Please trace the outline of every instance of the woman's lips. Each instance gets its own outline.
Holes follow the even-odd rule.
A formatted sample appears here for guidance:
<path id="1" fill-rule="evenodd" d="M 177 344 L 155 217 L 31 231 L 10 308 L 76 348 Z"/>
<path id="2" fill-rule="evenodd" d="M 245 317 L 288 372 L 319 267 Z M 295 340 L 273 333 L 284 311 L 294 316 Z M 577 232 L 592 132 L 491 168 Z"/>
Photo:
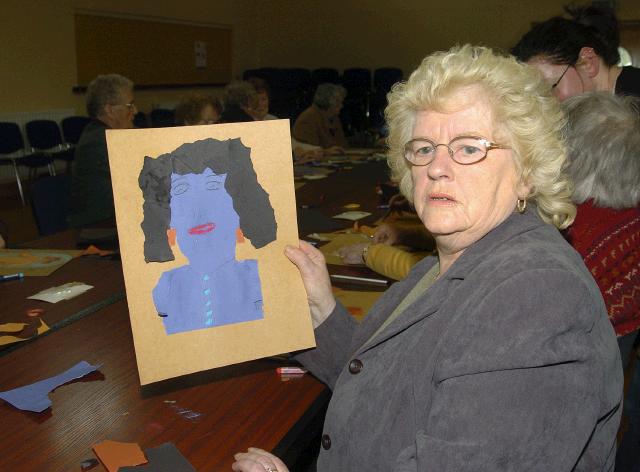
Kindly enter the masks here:
<path id="1" fill-rule="evenodd" d="M 215 228 L 215 224 L 213 223 L 207 223 L 193 227 L 188 230 L 188 233 L 192 235 L 198 235 L 207 233 L 211 231 Z"/>
<path id="2" fill-rule="evenodd" d="M 456 200 L 450 195 L 442 193 L 431 193 L 433 194 L 429 194 L 429 201 L 434 203 L 438 203 L 451 204 L 456 202 Z"/>

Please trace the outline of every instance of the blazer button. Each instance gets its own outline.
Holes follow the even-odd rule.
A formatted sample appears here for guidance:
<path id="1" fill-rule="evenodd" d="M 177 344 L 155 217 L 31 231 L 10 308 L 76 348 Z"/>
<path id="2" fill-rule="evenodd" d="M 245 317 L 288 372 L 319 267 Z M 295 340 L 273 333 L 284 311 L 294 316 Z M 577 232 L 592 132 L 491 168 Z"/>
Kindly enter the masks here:
<path id="1" fill-rule="evenodd" d="M 350 361 L 349 366 L 349 372 L 353 374 L 357 374 L 361 372 L 363 367 L 363 363 L 358 359 L 354 359 Z"/>
<path id="2" fill-rule="evenodd" d="M 323 434 L 321 440 L 321 444 L 324 450 L 329 450 L 331 446 L 331 439 L 329 435 L 325 434 Z"/>

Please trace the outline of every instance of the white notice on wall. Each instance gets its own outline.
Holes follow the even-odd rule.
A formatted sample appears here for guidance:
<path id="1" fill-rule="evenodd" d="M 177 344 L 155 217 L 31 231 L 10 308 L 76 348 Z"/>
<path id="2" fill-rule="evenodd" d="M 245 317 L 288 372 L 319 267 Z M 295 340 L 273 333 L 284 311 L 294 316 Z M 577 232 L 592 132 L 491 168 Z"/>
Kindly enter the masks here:
<path id="1" fill-rule="evenodd" d="M 206 68 L 207 64 L 207 56 L 206 43 L 203 41 L 194 41 L 195 60 L 195 64 L 196 68 Z"/>

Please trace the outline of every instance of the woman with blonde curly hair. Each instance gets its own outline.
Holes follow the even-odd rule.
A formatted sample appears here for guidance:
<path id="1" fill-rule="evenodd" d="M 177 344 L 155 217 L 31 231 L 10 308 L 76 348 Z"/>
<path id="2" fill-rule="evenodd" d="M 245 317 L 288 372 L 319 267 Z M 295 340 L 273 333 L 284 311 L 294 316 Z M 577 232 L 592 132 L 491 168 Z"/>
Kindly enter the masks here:
<path id="1" fill-rule="evenodd" d="M 487 49 L 468 45 L 429 55 L 405 83 L 393 88 L 386 113 L 390 131 L 389 162 L 404 194 L 413 201 L 417 214 L 435 240 L 437 257 L 427 257 L 417 264 L 406 279 L 392 286 L 371 310 L 360 326 L 334 298 L 322 254 L 308 244 L 287 248 L 286 255 L 298 266 L 307 291 L 318 347 L 297 356 L 298 360 L 334 390 L 324 424 L 318 470 L 345 471 L 522 471 L 612 471 L 622 392 L 622 373 L 615 339 L 599 289 L 579 256 L 557 231 L 569 225 L 575 214 L 569 183 L 563 172 L 566 153 L 560 137 L 564 119 L 549 88 L 532 68 Z M 235 471 L 286 471 L 270 454 L 254 449 L 236 456 Z"/>

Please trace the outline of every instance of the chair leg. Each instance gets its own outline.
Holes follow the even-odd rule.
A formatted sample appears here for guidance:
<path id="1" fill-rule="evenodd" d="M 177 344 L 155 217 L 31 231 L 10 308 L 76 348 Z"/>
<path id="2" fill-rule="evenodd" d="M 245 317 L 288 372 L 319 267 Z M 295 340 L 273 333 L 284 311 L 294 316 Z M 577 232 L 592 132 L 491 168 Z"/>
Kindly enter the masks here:
<path id="1" fill-rule="evenodd" d="M 48 167 L 49 172 L 50 176 L 54 176 L 56 175 L 55 168 L 53 162 L 51 163 L 49 163 L 47 167 Z"/>
<path id="2" fill-rule="evenodd" d="M 15 159 L 12 159 L 13 166 L 19 193 L 22 203 L 23 206 L 26 206 L 26 204 L 23 190 L 21 180 L 19 174 L 17 165 Z"/>

